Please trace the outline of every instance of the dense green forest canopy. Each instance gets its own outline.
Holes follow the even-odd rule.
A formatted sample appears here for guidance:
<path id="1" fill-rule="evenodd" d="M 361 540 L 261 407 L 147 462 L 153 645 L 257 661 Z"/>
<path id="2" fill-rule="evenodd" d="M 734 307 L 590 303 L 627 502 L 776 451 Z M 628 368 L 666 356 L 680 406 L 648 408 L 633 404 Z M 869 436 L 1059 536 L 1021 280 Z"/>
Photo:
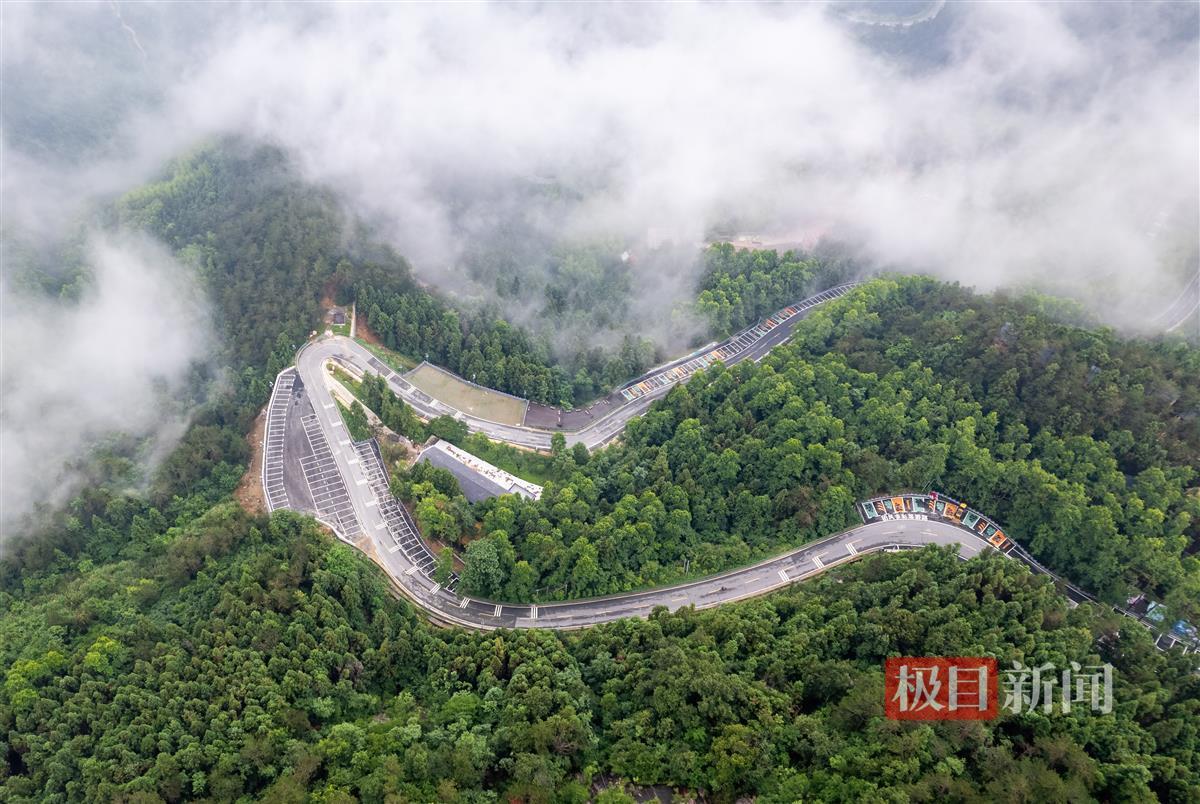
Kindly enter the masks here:
<path id="1" fill-rule="evenodd" d="M 1200 785 L 1200 691 L 1195 657 L 1158 653 L 1143 628 L 1092 607 L 1070 609 L 1048 582 L 999 557 L 962 563 L 945 551 L 873 558 L 801 587 L 711 612 L 662 613 L 574 634 L 438 632 L 393 598 L 379 570 L 298 515 L 248 516 L 229 498 L 250 457 L 244 436 L 268 395 L 270 381 L 318 321 L 325 292 L 374 294 L 399 346 L 409 314 L 426 323 L 414 347 L 467 347 L 460 355 L 501 356 L 514 382 L 545 382 L 546 400 L 571 401 L 588 386 L 553 362 L 544 343 L 495 317 L 454 310 L 416 285 L 402 259 L 341 220 L 331 199 L 301 182 L 274 151 L 222 144 L 175 163 L 164 179 L 121 200 L 110 223 L 151 231 L 198 271 L 213 295 L 229 382 L 198 416 L 146 496 L 93 486 L 0 560 L 0 800 L 236 800 L 585 801 L 589 784 L 662 784 L 704 790 L 718 802 L 755 794 L 762 800 L 1191 800 Z M 1050 566 L 1112 600 L 1140 586 L 1194 617 L 1200 596 L 1197 564 L 1198 352 L 1182 345 L 1125 340 L 1108 331 L 1068 324 L 1044 300 L 980 295 L 926 279 L 881 280 L 815 312 L 762 363 L 706 371 L 630 425 L 623 444 L 592 454 L 557 443 L 541 502 L 504 498 L 466 507 L 446 473 L 422 470 L 395 479 L 426 528 L 466 546 L 465 588 L 498 597 L 541 599 L 615 591 L 723 568 L 846 526 L 855 497 L 887 488 L 936 486 L 993 515 Z M 923 725 L 883 720 L 882 660 L 892 654 L 985 654 L 1029 664 L 1110 661 L 1117 667 L 1115 713 L 1005 716 L 991 723 Z M 737 327 L 823 282 L 821 261 L 714 248 L 698 294 L 716 305 L 714 328 Z M 450 424 L 422 425 L 368 384 L 388 422 L 417 436 Z M 79 276 L 43 274 L 37 282 L 70 293 Z M 611 790 L 597 800 L 627 801 Z"/>
<path id="2" fill-rule="evenodd" d="M 713 334 L 727 335 L 745 328 L 791 304 L 834 286 L 855 278 L 858 272 L 852 262 L 831 247 L 822 249 L 820 255 L 735 248 L 731 243 L 717 243 L 704 252 L 704 270 L 700 279 L 696 303 L 697 310 L 706 318 Z"/>
<path id="3" fill-rule="evenodd" d="M 170 164 L 160 179 L 130 193 L 96 213 L 96 225 L 145 231 L 167 244 L 184 264 L 196 271 L 208 293 L 221 340 L 213 364 L 228 369 L 221 377 L 199 366 L 192 386 L 217 389 L 194 419 L 179 448 L 168 457 L 151 484 L 149 503 L 168 513 L 189 509 L 195 516 L 232 491 L 250 456 L 244 437 L 269 394 L 270 384 L 321 320 L 320 299 L 329 292 L 344 304 L 359 290 L 367 300 L 367 316 L 379 303 L 401 307 L 421 325 L 419 333 L 402 345 L 411 355 L 439 359 L 460 346 L 460 372 L 478 370 L 479 360 L 487 363 L 480 378 L 504 388 L 509 376 L 518 384 L 507 387 L 555 403 L 570 403 L 577 387 L 586 396 L 606 381 L 587 374 L 587 381 L 570 380 L 564 369 L 550 365 L 550 348 L 488 311 L 458 312 L 417 285 L 405 260 L 342 215 L 335 197 L 303 181 L 278 149 L 221 140 Z M 81 235 L 45 250 L 7 238 L 5 254 L 25 267 L 14 276 L 23 287 L 71 300 L 89 280 Z M 15 538 L 7 543 L 0 569 L 46 565 L 57 550 L 76 553 L 87 539 L 81 520 L 104 508 L 103 500 L 122 493 L 93 488 L 85 492 L 33 538 Z M 650 357 L 645 345 L 630 342 L 627 350 L 600 361 L 612 377 L 635 373 Z M 95 460 L 114 470 L 98 473 L 106 478 L 129 464 L 126 448 L 113 458 L 101 453 Z M 395 325 L 382 334 L 390 344 L 400 346 Z M 399 332 L 412 334 L 408 318 L 400 316 Z"/>
<path id="4" fill-rule="evenodd" d="M 301 181 L 282 153 L 274 149 L 227 142 L 204 148 L 174 164 L 164 179 L 125 196 L 119 205 L 119 224 L 147 230 L 166 241 L 202 274 L 215 298 L 221 326 L 227 331 L 232 364 L 278 370 L 319 319 L 318 303 L 324 290 L 332 291 L 340 303 L 357 299 L 364 322 L 388 346 L 414 359 L 427 359 L 486 385 L 550 404 L 570 405 L 589 400 L 645 369 L 657 356 L 651 343 L 628 332 L 611 352 L 579 342 L 560 362 L 545 332 L 536 337 L 504 320 L 496 304 L 477 303 L 460 310 L 418 284 L 405 260 L 355 223 L 345 220 L 332 196 Z M 535 265 L 529 272 L 558 276 L 547 288 L 549 320 L 565 330 L 576 310 L 616 303 L 622 296 L 613 289 L 623 281 L 592 247 L 558 251 L 553 269 Z M 576 297 L 551 304 L 560 287 L 574 286 Z M 476 268 L 486 257 L 473 251 L 465 258 Z M 506 264 L 520 256 L 497 246 Z"/>
<path id="5" fill-rule="evenodd" d="M 1111 333 L 1056 323 L 1034 300 L 983 297 L 926 278 L 881 279 L 811 313 L 789 344 L 775 349 L 762 363 L 712 368 L 676 390 L 628 427 L 621 444 L 589 457 L 563 451 L 540 501 L 502 497 L 478 505 L 483 530 L 495 550 L 472 549 L 501 565 L 488 584 L 472 587 L 473 572 L 464 575 L 471 593 L 508 599 L 579 597 L 611 593 L 725 569 L 849 526 L 855 499 L 896 488 L 939 488 L 991 514 L 1048 566 L 1115 603 L 1137 588 L 1166 596 L 1180 614 L 1200 615 L 1200 496 L 1195 491 L 1200 450 L 1194 415 L 1200 397 L 1200 355 L 1186 346 L 1121 340 Z"/>
<path id="6" fill-rule="evenodd" d="M 523 632 L 480 634 L 433 629 L 391 595 L 381 574 L 365 557 L 318 532 L 315 523 L 288 513 L 253 519 L 228 502 L 185 524 L 145 519 L 112 538 L 113 548 L 27 574 L 0 592 L 0 668 L 0 797 L 6 801 L 226 801 L 249 795 L 273 801 L 585 801 L 589 785 L 660 784 L 706 791 L 715 802 L 756 794 L 762 802 L 896 800 L 1046 801 L 1071 799 L 1188 801 L 1200 784 L 1200 683 L 1195 657 L 1154 650 L 1148 632 L 1124 618 L 1089 607 L 1070 609 L 1049 582 L 998 556 L 963 563 L 947 550 L 873 558 L 763 599 L 706 612 L 659 613 L 575 633 Z M 882 663 L 887 655 L 964 654 L 994 655 L 1003 663 L 1113 662 L 1115 711 L 1009 715 L 987 722 L 926 724 L 885 720 Z M 612 790 L 601 801 L 630 801 Z"/>

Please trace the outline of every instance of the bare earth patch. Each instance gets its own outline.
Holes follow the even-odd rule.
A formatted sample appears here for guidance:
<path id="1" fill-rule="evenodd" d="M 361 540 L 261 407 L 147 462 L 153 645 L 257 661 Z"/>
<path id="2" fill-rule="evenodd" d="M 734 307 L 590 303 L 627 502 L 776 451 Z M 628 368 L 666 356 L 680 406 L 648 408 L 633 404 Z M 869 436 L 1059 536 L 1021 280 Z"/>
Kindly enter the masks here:
<path id="1" fill-rule="evenodd" d="M 385 346 L 380 338 L 375 333 L 374 334 L 364 322 L 363 317 L 360 316 L 356 322 L 356 337 L 367 342 L 380 347 Z"/>
<path id="2" fill-rule="evenodd" d="M 234 492 L 235 498 L 244 510 L 253 515 L 266 513 L 265 497 L 261 482 L 261 477 L 266 417 L 266 406 L 256 418 L 253 426 L 246 438 L 251 450 L 251 460 L 248 470 L 243 476 Z"/>

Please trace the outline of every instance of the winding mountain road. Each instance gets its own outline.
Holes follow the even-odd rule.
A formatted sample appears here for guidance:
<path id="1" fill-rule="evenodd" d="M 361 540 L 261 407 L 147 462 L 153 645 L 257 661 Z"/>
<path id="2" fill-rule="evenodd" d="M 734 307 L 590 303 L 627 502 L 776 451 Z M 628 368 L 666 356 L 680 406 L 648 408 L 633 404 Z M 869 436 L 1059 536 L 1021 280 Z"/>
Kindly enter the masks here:
<path id="1" fill-rule="evenodd" d="M 358 528 L 353 533 L 343 533 L 347 528 L 333 528 L 339 537 L 372 557 L 385 571 L 396 588 L 438 623 L 480 630 L 523 628 L 577 629 L 626 617 L 643 617 L 659 606 L 673 611 L 689 605 L 702 609 L 761 595 L 791 583 L 807 579 L 837 566 L 875 552 L 917 548 L 931 544 L 957 547 L 964 560 L 992 548 L 982 537 L 960 526 L 938 520 L 874 522 L 833 535 L 756 564 L 703 579 L 667 587 L 598 598 L 545 604 L 509 603 L 477 599 L 457 594 L 434 581 L 420 555 L 404 548 L 392 523 L 385 514 L 387 499 L 382 499 L 371 475 L 380 468 L 371 466 L 347 435 L 323 365 L 327 359 L 346 359 L 345 344 L 328 339 L 306 346 L 297 360 L 298 381 L 320 424 L 338 472 L 349 496 Z M 406 512 L 399 509 L 409 526 L 416 528 Z"/>
<path id="2" fill-rule="evenodd" d="M 433 558 L 416 534 L 416 523 L 387 491 L 387 474 L 377 452 L 351 440 L 331 391 L 334 382 L 325 366 L 332 361 L 360 373 L 372 371 L 385 377 L 391 388 L 423 418 L 451 415 L 492 439 L 524 447 L 549 449 L 552 430 L 502 424 L 469 415 L 423 393 L 352 339 L 328 336 L 311 342 L 298 352 L 295 368 L 279 373 L 268 410 L 266 456 L 263 463 L 263 481 L 270 509 L 291 508 L 314 514 L 345 541 L 368 555 L 383 568 L 396 589 L 438 623 L 478 630 L 525 628 L 578 629 L 627 617 L 644 617 L 659 606 L 673 611 L 688 606 L 703 609 L 761 595 L 872 553 L 919 548 L 928 545 L 955 546 L 961 558 L 968 559 L 996 548 L 973 530 L 943 519 L 898 517 L 866 523 L 749 566 L 691 582 L 599 598 L 540 604 L 498 602 L 462 596 L 432 579 Z M 586 427 L 565 434 L 569 443 L 582 443 L 591 448 L 610 442 L 629 421 L 670 390 L 674 382 L 629 401 Z M 775 327 L 729 362 L 759 358 L 788 338 L 802 313 Z M 1035 572 L 1050 573 L 1022 551 L 1007 550 L 1004 554 L 1029 565 Z M 821 301 L 799 304 L 804 312 Z"/>

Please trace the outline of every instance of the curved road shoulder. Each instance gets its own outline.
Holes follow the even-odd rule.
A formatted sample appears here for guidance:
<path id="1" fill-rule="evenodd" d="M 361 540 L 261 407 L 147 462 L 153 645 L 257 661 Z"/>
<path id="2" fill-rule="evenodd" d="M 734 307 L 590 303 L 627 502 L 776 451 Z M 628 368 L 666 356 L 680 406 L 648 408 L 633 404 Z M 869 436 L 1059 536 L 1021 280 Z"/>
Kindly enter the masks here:
<path id="1" fill-rule="evenodd" d="M 956 545 L 961 556 L 968 558 L 993 548 L 970 531 L 939 521 L 903 521 L 872 523 L 839 533 L 761 562 L 707 578 L 667 587 L 598 598 L 541 604 L 516 604 L 464 597 L 442 587 L 426 574 L 396 539 L 383 513 L 384 502 L 374 497 L 367 471 L 345 432 L 340 413 L 332 397 L 324 368 L 325 361 L 343 354 L 344 344 L 325 341 L 306 347 L 297 358 L 297 371 L 329 442 L 338 471 L 344 479 L 361 529 L 359 534 L 338 537 L 369 555 L 386 573 L 399 591 L 437 622 L 479 630 L 503 628 L 581 628 L 626 617 L 644 617 L 660 605 L 672 611 L 687 606 L 703 609 L 764 594 L 874 552 L 922 547 L 929 544 Z"/>

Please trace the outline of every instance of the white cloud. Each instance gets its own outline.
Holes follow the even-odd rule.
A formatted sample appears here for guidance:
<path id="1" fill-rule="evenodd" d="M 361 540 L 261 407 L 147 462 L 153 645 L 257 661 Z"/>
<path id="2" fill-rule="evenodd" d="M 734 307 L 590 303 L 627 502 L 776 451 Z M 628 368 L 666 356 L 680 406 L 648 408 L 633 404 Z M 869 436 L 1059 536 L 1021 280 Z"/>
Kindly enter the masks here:
<path id="1" fill-rule="evenodd" d="M 207 306 L 193 278 L 159 246 L 144 239 L 98 235 L 89 238 L 87 252 L 92 281 L 77 305 L 60 304 L 4 289 L 2 355 L 0 374 L 3 408 L 0 418 L 0 533 L 5 531 L 36 502 L 62 502 L 81 480 L 64 467 L 104 435 L 116 432 L 151 438 L 150 455 L 162 454 L 163 448 L 181 436 L 187 413 L 168 403 L 181 388 L 193 361 L 206 361 L 211 344 Z"/>
<path id="2" fill-rule="evenodd" d="M 169 73 L 162 100 L 131 116 L 120 138 L 123 159 L 151 165 L 202 136 L 232 131 L 278 143 L 292 153 L 309 177 L 339 189 L 355 210 L 377 220 L 419 271 L 452 282 L 466 219 L 509 213 L 503 187 L 531 177 L 555 177 L 584 195 L 551 219 L 572 231 L 636 237 L 652 229 L 688 243 L 730 217 L 783 233 L 833 221 L 881 260 L 901 261 L 985 287 L 1054 275 L 1087 284 L 1102 276 L 1107 286 L 1157 271 L 1161 246 L 1144 235 L 1160 211 L 1169 211 L 1190 248 L 1195 244 L 1200 118 L 1195 10 L 1178 4 L 949 4 L 935 22 L 890 35 L 918 54 L 940 45 L 949 56 L 913 64 L 860 42 L 856 28 L 820 5 L 505 6 L 475 4 L 241 8 L 236 14 L 195 26 L 195 58 Z M 172 39 L 141 36 L 150 64 L 172 52 Z M 161 6 L 140 25 L 160 31 L 174 7 Z"/>
<path id="3" fill-rule="evenodd" d="M 632 242 L 652 231 L 689 244 L 729 220 L 767 234 L 831 228 L 880 261 L 919 268 L 986 288 L 1013 283 L 1062 283 L 1099 293 L 1113 319 L 1134 314 L 1147 295 L 1170 293 L 1177 281 L 1164 275 L 1163 253 L 1195 259 L 1200 205 L 1200 88 L 1196 5 L 1139 3 L 952 3 L 935 20 L 898 33 L 856 28 L 819 4 L 469 5 L 428 4 L 207 6 L 203 4 L 7 6 L 3 9 L 6 80 L 3 141 L 5 224 L 59 226 L 87 199 L 135 185 L 169 157 L 214 134 L 233 133 L 277 143 L 291 154 L 308 177 L 336 188 L 351 208 L 376 222 L 421 274 L 445 283 L 463 282 L 454 260 L 479 220 L 522 214 L 560 231 Z M 118 378 L 117 391 L 82 391 L 47 368 L 5 368 L 6 383 L 22 380 L 40 391 L 15 408 L 26 415 L 95 409 L 86 429 L 146 422 L 153 414 L 137 391 L 155 373 L 173 374 L 195 352 L 173 339 L 157 307 L 138 304 L 124 310 L 136 327 L 108 314 L 128 294 L 170 304 L 163 280 L 111 267 L 59 342 L 35 314 L 6 329 L 6 356 L 25 327 L 40 337 L 17 341 L 99 378 Z M 666 303 L 689 292 L 694 266 L 684 259 L 670 274 L 659 260 L 634 296 Z M 574 192 L 534 203 L 518 186 L 548 176 Z M 75 160 L 64 158 L 63 132 L 89 134 Z M 97 247 L 97 266 L 120 264 L 113 247 Z M 122 340 L 150 328 L 167 339 Z M 121 21 L 135 29 L 141 51 L 135 51 Z M 53 128 L 53 148 L 37 138 Z"/>

